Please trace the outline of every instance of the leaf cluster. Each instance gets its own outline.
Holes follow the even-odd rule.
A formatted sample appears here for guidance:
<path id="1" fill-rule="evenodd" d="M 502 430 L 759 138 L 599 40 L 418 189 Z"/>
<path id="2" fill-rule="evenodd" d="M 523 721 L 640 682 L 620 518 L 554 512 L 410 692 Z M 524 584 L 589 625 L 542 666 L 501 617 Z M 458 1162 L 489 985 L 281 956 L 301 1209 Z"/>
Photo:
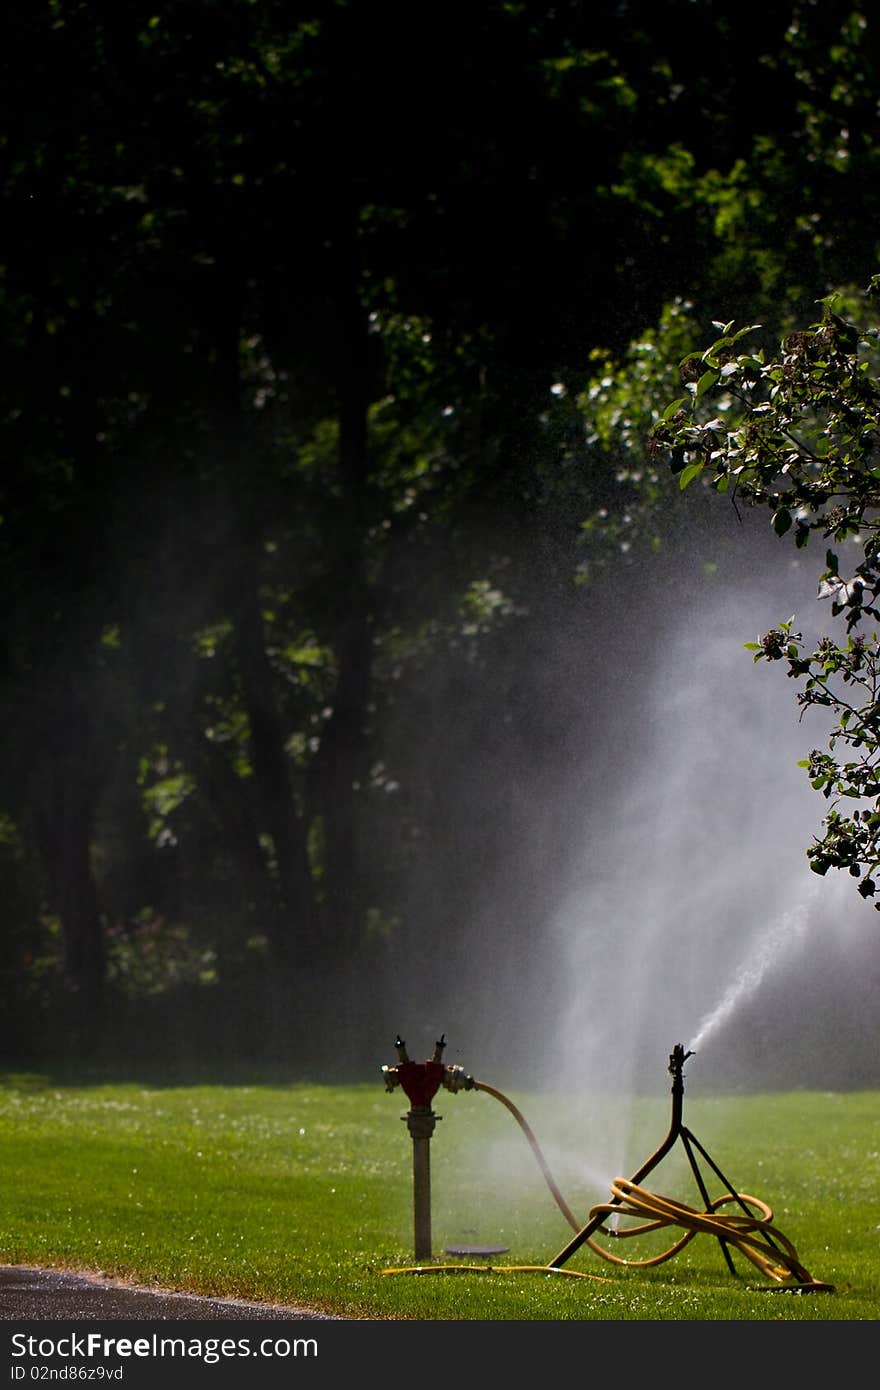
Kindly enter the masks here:
<path id="1" fill-rule="evenodd" d="M 830 867 L 848 869 L 864 897 L 874 896 L 880 853 L 880 643 L 866 622 L 880 620 L 880 385 L 877 372 L 878 327 L 860 327 L 839 313 L 840 297 L 821 299 L 822 317 L 808 328 L 787 334 L 774 352 L 766 343 L 750 348 L 761 327 L 716 323 L 717 337 L 704 351 L 683 357 L 678 370 L 685 393 L 668 404 L 651 435 L 651 452 L 665 454 L 682 490 L 699 482 L 741 504 L 767 507 L 775 535 L 790 538 L 802 550 L 816 534 L 826 545 L 817 591 L 844 625 L 844 636 L 807 645 L 789 620 L 748 645 L 756 661 L 786 661 L 790 677 L 803 684 L 797 699 L 802 708 L 821 707 L 834 717 L 827 751 L 814 750 L 803 763 L 813 787 L 831 802 L 820 836 L 807 851 L 812 870 L 824 875 Z M 873 277 L 865 298 L 880 292 L 880 276 Z"/>

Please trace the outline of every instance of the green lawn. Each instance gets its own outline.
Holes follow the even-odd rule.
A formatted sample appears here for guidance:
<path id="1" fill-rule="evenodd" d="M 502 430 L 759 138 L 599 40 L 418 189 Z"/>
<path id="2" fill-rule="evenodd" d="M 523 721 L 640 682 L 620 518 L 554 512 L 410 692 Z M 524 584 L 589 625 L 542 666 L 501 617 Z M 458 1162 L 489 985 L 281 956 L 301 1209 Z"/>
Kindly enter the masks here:
<path id="1" fill-rule="evenodd" d="M 659 1320 L 875 1319 L 880 1311 L 880 1093 L 789 1093 L 687 1100 L 684 1120 L 739 1190 L 763 1198 L 814 1278 L 835 1284 L 835 1293 L 805 1295 L 753 1290 L 765 1281 L 739 1256 L 732 1276 L 714 1239 L 701 1235 L 674 1259 L 648 1270 L 617 1269 L 583 1247 L 566 1267 L 600 1277 L 591 1280 L 538 1272 L 384 1274 L 413 1264 L 411 1145 L 404 1123 L 405 1097 L 385 1092 L 381 1084 L 341 1087 L 300 1084 L 237 1086 L 68 1085 L 44 1076 L 6 1075 L 0 1084 L 0 1151 L 2 1158 L 0 1261 L 95 1271 L 165 1287 L 307 1306 L 368 1319 Z M 435 1263 L 456 1263 L 442 1251 L 447 1244 L 505 1244 L 498 1265 L 545 1265 L 572 1236 L 512 1115 L 485 1093 L 441 1094 L 434 1103 L 442 1117 L 431 1145 Z M 591 1146 L 563 1096 L 512 1094 L 535 1132 L 568 1204 L 582 1217 L 599 1194 L 580 1179 L 570 1154 L 580 1146 L 588 1169 Z M 666 1102 L 633 1102 L 630 1174 L 664 1139 L 669 1120 Z M 645 1182 L 651 1189 L 699 1206 L 692 1178 L 677 1152 Z"/>

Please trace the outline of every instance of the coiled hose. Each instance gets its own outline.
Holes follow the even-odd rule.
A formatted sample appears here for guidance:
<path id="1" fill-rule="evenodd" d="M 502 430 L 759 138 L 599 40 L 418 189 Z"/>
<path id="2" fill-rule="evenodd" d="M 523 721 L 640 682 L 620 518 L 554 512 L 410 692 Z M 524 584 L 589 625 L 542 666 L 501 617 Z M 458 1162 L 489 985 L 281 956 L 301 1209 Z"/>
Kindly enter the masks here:
<path id="1" fill-rule="evenodd" d="M 651 1257 L 631 1261 L 612 1253 L 588 1236 L 584 1242 L 605 1261 L 628 1268 L 645 1268 L 660 1265 L 679 1253 L 697 1234 L 705 1233 L 740 1251 L 764 1276 L 777 1282 L 754 1291 L 831 1292 L 835 1286 L 814 1279 L 800 1261 L 793 1243 L 773 1224 L 773 1211 L 763 1200 L 744 1193 L 725 1193 L 711 1201 L 707 1210 L 701 1211 L 673 1199 L 656 1194 L 627 1179 L 616 1177 L 611 1184 L 611 1200 L 592 1206 L 589 1220 L 602 1216 L 602 1223 L 595 1228 L 611 1239 L 625 1239 L 668 1227 L 681 1227 L 685 1233 L 664 1251 Z M 578 1233 L 584 1228 L 563 1197 L 532 1129 L 514 1102 L 499 1089 L 474 1079 L 469 1087 L 493 1096 L 508 1109 L 525 1135 L 556 1204 L 569 1225 Z M 432 1265 L 383 1270 L 383 1274 L 451 1272 L 479 1272 L 496 1273 L 537 1272 L 612 1282 L 600 1276 L 550 1265 Z M 639 1225 L 623 1228 L 606 1226 L 603 1219 L 613 1214 L 643 1219 Z M 719 1209 L 734 1202 L 754 1209 L 756 1214 L 722 1213 Z"/>

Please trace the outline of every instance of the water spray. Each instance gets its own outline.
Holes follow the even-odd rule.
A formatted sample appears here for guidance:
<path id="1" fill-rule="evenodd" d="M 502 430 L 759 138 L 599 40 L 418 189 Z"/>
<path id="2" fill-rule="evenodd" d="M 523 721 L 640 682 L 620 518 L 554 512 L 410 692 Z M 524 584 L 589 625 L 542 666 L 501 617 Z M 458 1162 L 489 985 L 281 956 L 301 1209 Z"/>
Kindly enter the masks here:
<path id="1" fill-rule="evenodd" d="M 661 1264 L 680 1252 L 700 1232 L 716 1239 L 731 1274 L 737 1275 L 731 1251 L 736 1250 L 774 1283 L 758 1291 L 832 1292 L 834 1286 L 815 1279 L 801 1262 L 792 1243 L 773 1223 L 773 1211 L 763 1200 L 736 1189 L 683 1120 L 684 1064 L 694 1053 L 677 1043 L 669 1057 L 672 1104 L 671 1122 L 666 1138 L 630 1179 L 614 1178 L 608 1201 L 592 1206 L 586 1223 L 580 1223 L 563 1198 L 532 1131 L 514 1103 L 498 1089 L 467 1075 L 462 1067 L 444 1065 L 441 1057 L 447 1041 L 442 1035 L 429 1062 L 412 1063 L 401 1038 L 397 1038 L 399 1061 L 395 1067 L 382 1066 L 387 1091 L 402 1086 L 412 1106 L 405 1118 L 413 1141 L 415 1259 L 431 1261 L 430 1186 L 429 1144 L 437 1118 L 430 1105 L 441 1086 L 449 1091 L 480 1090 L 494 1096 L 511 1112 L 525 1135 L 560 1211 L 576 1233 L 546 1265 L 532 1266 L 431 1265 L 383 1271 L 387 1274 L 442 1272 L 456 1270 L 497 1273 L 530 1271 L 595 1279 L 601 1277 L 565 1268 L 569 1259 L 584 1245 L 610 1263 L 628 1268 L 645 1268 Z M 641 1184 L 680 1141 L 704 1206 L 700 1209 L 652 1192 Z M 683 1231 L 666 1250 L 649 1258 L 630 1260 L 611 1253 L 593 1238 L 598 1233 L 615 1241 L 666 1228 L 677 1227 Z M 700 1160 L 726 1189 L 712 1199 Z M 636 1219 L 636 1226 L 607 1225 L 610 1217 Z M 739 1209 L 733 1213 L 720 1210 L 731 1205 Z"/>

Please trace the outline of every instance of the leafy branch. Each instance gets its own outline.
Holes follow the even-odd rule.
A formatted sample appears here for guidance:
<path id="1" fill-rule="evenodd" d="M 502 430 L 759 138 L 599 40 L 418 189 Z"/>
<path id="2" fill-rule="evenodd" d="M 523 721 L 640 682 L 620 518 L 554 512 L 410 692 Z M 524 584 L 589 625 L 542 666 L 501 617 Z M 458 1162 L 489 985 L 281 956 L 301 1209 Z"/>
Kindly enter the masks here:
<path id="1" fill-rule="evenodd" d="M 821 834 L 806 852 L 812 869 L 823 876 L 831 867 L 848 869 L 866 898 L 875 896 L 880 868 L 880 642 L 876 631 L 864 632 L 865 621 L 880 621 L 880 382 L 877 375 L 878 327 L 861 329 L 838 314 L 839 297 L 822 300 L 823 318 L 806 330 L 788 334 L 775 352 L 745 345 L 761 332 L 759 324 L 735 330 L 732 323 L 714 325 L 719 335 L 702 353 L 685 356 L 678 371 L 686 393 L 668 404 L 649 439 L 650 453 L 666 455 L 682 490 L 699 481 L 739 502 L 769 508 L 773 531 L 803 549 L 817 533 L 827 545 L 817 591 L 846 626 L 840 642 L 824 636 L 811 651 L 788 620 L 747 646 L 756 661 L 787 661 L 789 677 L 803 683 L 797 699 L 803 710 L 819 705 L 834 716 L 827 751 L 814 750 L 802 763 L 814 788 L 830 802 Z M 867 296 L 880 295 L 880 276 L 873 277 Z"/>

